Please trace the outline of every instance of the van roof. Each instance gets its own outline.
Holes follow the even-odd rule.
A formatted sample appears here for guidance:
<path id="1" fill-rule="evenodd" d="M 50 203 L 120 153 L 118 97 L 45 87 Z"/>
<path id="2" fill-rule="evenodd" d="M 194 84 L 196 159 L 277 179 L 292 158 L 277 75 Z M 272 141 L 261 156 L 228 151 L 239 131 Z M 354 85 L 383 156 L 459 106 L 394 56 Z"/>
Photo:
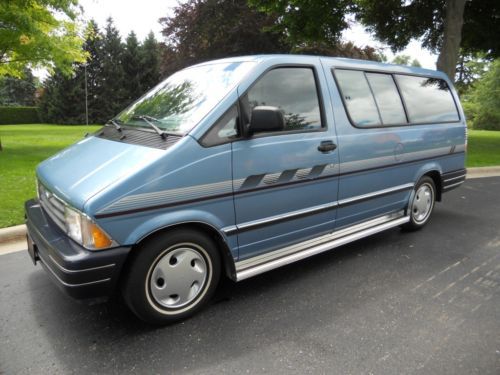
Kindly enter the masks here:
<path id="1" fill-rule="evenodd" d="M 232 57 L 208 61 L 195 65 L 197 66 L 225 62 L 235 62 L 252 61 L 256 62 L 273 61 L 278 64 L 282 63 L 291 64 L 304 64 L 311 63 L 320 59 L 324 62 L 329 63 L 337 67 L 349 68 L 380 71 L 406 73 L 444 78 L 447 78 L 446 74 L 440 71 L 410 66 L 391 64 L 368 60 L 353 59 L 340 57 L 333 57 L 310 55 L 286 54 L 262 54 L 260 55 L 252 55 Z"/>

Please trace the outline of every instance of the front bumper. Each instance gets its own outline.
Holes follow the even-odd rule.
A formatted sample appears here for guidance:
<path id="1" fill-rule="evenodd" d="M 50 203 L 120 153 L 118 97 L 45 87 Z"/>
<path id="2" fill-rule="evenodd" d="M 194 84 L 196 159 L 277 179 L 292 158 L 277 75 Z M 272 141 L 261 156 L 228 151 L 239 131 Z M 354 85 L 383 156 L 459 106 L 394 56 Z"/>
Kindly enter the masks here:
<path id="1" fill-rule="evenodd" d="M 25 203 L 26 221 L 28 241 L 33 240 L 33 245 L 30 249 L 30 254 L 34 262 L 40 261 L 52 280 L 65 292 L 72 297 L 78 299 L 105 299 L 113 293 L 119 279 L 121 270 L 131 247 L 119 247 L 107 250 L 89 251 L 71 240 L 45 213 L 36 200 L 30 200 Z"/>

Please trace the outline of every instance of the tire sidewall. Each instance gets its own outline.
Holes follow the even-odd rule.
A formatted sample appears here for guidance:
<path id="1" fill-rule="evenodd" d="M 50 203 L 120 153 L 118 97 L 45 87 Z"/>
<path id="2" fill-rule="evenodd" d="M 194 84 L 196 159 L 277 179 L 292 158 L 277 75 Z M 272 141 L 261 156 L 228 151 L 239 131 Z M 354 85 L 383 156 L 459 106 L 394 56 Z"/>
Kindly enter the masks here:
<path id="1" fill-rule="evenodd" d="M 182 320 L 194 314 L 206 305 L 213 295 L 219 281 L 221 272 L 220 255 L 213 241 L 207 236 L 197 231 L 186 229 L 179 229 L 157 235 L 147 240 L 139 246 L 130 262 L 122 289 L 123 295 L 127 304 L 138 317 L 147 322 L 155 324 L 167 324 Z M 186 305 L 176 309 L 169 309 L 155 301 L 149 289 L 150 277 L 155 265 L 166 255 L 184 244 L 195 245 L 197 250 L 204 259 L 207 265 L 207 277 L 200 293 L 195 299 Z"/>
<path id="2" fill-rule="evenodd" d="M 409 203 L 409 211 L 410 221 L 407 227 L 409 229 L 419 229 L 426 225 L 429 221 L 432 215 L 434 208 L 436 200 L 436 187 L 433 179 L 427 176 L 423 176 L 419 181 L 415 187 L 412 194 L 411 201 Z M 423 184 L 427 184 L 431 188 L 432 192 L 432 197 L 431 206 L 428 213 L 426 218 L 422 221 L 416 221 L 413 214 L 413 204 L 416 197 L 417 192 Z"/>

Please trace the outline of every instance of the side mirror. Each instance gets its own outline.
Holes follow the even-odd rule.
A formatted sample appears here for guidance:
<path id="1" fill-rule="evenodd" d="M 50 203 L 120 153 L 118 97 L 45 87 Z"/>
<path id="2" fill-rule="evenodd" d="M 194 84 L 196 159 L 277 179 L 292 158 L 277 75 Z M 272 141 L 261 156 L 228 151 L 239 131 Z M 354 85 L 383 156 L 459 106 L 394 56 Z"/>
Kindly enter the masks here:
<path id="1" fill-rule="evenodd" d="M 246 132 L 250 135 L 254 133 L 261 132 L 267 132 L 280 131 L 285 128 L 285 121 L 284 116 L 280 109 L 276 107 L 270 106 L 257 106 L 253 108 L 251 115 L 250 123 Z"/>

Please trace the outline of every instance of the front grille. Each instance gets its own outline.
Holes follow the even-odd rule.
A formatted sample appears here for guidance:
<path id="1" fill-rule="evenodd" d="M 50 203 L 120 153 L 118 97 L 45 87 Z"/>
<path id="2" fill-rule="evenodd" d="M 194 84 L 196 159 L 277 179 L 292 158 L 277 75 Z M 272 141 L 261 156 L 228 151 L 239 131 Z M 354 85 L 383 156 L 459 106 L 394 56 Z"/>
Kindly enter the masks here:
<path id="1" fill-rule="evenodd" d="M 39 201 L 41 205 L 44 210 L 48 215 L 61 229 L 65 231 L 65 227 L 64 210 L 65 205 L 63 201 L 57 197 L 50 191 L 38 181 L 38 193 Z"/>

